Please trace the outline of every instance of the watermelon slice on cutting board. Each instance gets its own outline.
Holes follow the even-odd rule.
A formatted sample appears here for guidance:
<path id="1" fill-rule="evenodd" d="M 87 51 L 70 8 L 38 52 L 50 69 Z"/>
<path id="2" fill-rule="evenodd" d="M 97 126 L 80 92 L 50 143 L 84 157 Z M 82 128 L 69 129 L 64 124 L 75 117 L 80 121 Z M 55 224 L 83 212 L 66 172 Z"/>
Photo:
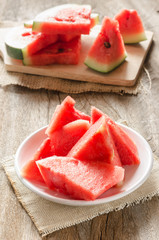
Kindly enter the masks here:
<path id="1" fill-rule="evenodd" d="M 24 57 L 23 60 L 23 64 L 28 66 L 31 65 L 36 66 L 40 66 L 54 64 L 66 64 L 66 65 L 70 64 L 74 65 L 78 64 L 80 57 L 81 43 L 81 39 L 80 37 L 76 37 L 71 40 L 72 41 L 67 42 L 63 42 L 59 41 L 51 45 L 50 45 L 46 48 L 39 51 L 32 55 Z"/>
<path id="2" fill-rule="evenodd" d="M 35 17 L 32 27 L 33 31 L 41 32 L 49 34 L 64 34 L 62 33 L 69 34 L 78 34 L 76 35 L 83 34 L 89 34 L 91 26 L 91 16 L 90 18 L 91 12 L 91 6 L 89 5 L 68 4 L 67 4 L 62 5 L 58 6 L 45 11 Z"/>
<path id="3" fill-rule="evenodd" d="M 119 24 L 119 28 L 123 38 L 125 44 L 137 43 L 143 41 L 147 39 L 143 25 L 142 21 L 136 10 L 129 10 L 125 9 L 123 10 L 115 16 L 115 20 L 117 20 Z"/>
<path id="4" fill-rule="evenodd" d="M 91 23 L 91 27 L 92 29 L 95 25 L 99 24 L 99 14 L 97 13 L 91 13 L 90 17 Z M 24 23 L 24 27 L 28 28 L 32 28 L 33 24 L 33 20 L 29 20 L 25 22 Z M 45 11 L 46 16 L 47 15 L 47 11 L 49 15 L 51 10 L 52 9 L 49 9 Z M 70 35 L 65 35 L 68 36 Z M 40 14 L 41 16 L 41 13 Z M 62 35 L 63 37 L 63 34 Z"/>
<path id="5" fill-rule="evenodd" d="M 73 158 L 65 157 L 53 157 L 42 160 L 36 162 L 43 177 L 45 182 L 49 188 L 57 189 L 61 192 L 68 194 L 76 199 L 93 200 L 95 199 L 107 190 L 123 180 L 124 178 L 124 169 L 121 167 L 115 166 L 102 162 L 98 163 L 94 162 L 83 162 L 79 160 Z"/>
<path id="6" fill-rule="evenodd" d="M 119 30 L 119 26 L 118 22 L 107 17 L 105 17 L 102 23 L 102 27 L 100 32 L 97 37 L 90 49 L 84 63 L 89 67 L 97 71 L 101 72 L 106 73 L 111 71 L 122 63 L 125 59 L 127 55 L 125 47 Z"/>
<path id="7" fill-rule="evenodd" d="M 4 59 L 6 70 L 16 72 L 21 72 L 31 74 L 41 75 L 55 77 L 77 80 L 107 84 L 125 86 L 133 86 L 136 81 L 143 63 L 152 41 L 153 33 L 146 31 L 146 35 L 148 40 L 140 43 L 140 45 L 136 46 L 125 46 L 128 54 L 127 61 L 114 71 L 107 75 L 92 71 L 82 64 L 91 46 L 100 30 L 100 26 L 96 26 L 90 31 L 90 35 L 82 35 L 82 46 L 80 59 L 79 64 L 75 66 L 71 66 L 57 65 L 39 67 L 35 67 L 23 66 L 21 61 L 14 60 L 9 57 L 4 48 L 4 38 L 10 29 L 0 29 L 0 42 L 2 42 L 0 45 L 0 53 Z"/>
<path id="8" fill-rule="evenodd" d="M 58 40 L 58 36 L 56 35 L 51 35 L 39 33 L 36 33 L 31 30 L 21 26 L 13 28 L 8 32 L 8 33 L 5 38 L 5 44 L 8 55 L 13 58 L 18 59 L 22 59 L 29 56 L 51 44 L 54 43 Z"/>

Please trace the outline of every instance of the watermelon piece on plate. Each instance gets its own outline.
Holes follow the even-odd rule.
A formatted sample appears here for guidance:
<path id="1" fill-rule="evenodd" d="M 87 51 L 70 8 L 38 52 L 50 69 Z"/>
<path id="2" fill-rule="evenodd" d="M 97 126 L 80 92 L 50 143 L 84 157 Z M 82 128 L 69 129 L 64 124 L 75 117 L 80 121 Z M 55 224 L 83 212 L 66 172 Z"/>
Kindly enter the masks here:
<path id="1" fill-rule="evenodd" d="M 100 32 L 94 42 L 89 51 L 84 63 L 89 67 L 97 71 L 105 73 L 112 71 L 112 70 L 120 65 L 125 59 L 127 55 L 123 41 L 122 37 L 119 30 L 119 26 L 118 22 L 107 17 L 105 17 L 102 23 L 102 27 Z"/>
<path id="2" fill-rule="evenodd" d="M 51 44 L 55 43 L 57 41 L 58 37 L 57 35 L 51 35 L 40 33 L 36 33 L 31 30 L 24 27 L 16 27 L 11 30 L 10 30 L 5 39 L 5 44 L 7 52 L 9 56 L 15 59 L 22 59 L 31 55 L 46 47 Z"/>
<path id="3" fill-rule="evenodd" d="M 138 152 L 137 148 L 135 144 L 132 140 L 123 129 L 110 118 L 105 114 L 101 111 L 94 107 L 92 107 L 92 117 L 91 122 L 93 123 L 97 121 L 101 116 L 105 116 L 106 118 L 107 123 L 109 127 L 109 129 L 115 144 L 117 150 L 122 164 L 125 165 L 135 165 L 140 163 Z"/>
<path id="4" fill-rule="evenodd" d="M 111 164 L 114 153 L 113 147 L 107 124 L 103 115 L 96 123 L 91 126 L 88 130 L 79 140 L 73 147 L 70 151 L 67 156 L 76 158 L 82 161 L 89 161 L 87 162 L 96 161 L 104 161 Z"/>
<path id="5" fill-rule="evenodd" d="M 147 39 L 143 25 L 142 21 L 136 10 L 129 10 L 125 9 L 123 10 L 115 16 L 115 20 L 117 20 L 119 24 L 119 28 L 123 38 L 124 42 L 125 43 L 129 44 L 133 43 L 137 43 L 141 41 L 143 41 Z"/>
<path id="6" fill-rule="evenodd" d="M 63 33 L 67 34 L 71 34 L 73 33 L 78 35 L 81 34 L 89 34 L 91 26 L 91 20 L 90 16 L 91 12 L 91 6 L 89 5 L 66 4 L 65 4 L 63 5 L 57 6 L 53 8 L 47 10 L 37 15 L 33 22 L 33 26 L 32 27 L 33 31 L 41 32 L 49 34 L 63 34 Z"/>
<path id="7" fill-rule="evenodd" d="M 90 121 L 90 116 L 87 115 L 83 113 L 78 110 L 76 110 L 74 106 L 75 104 L 75 103 L 74 99 L 69 96 L 67 96 L 60 105 L 57 106 L 51 120 L 49 125 L 47 129 L 46 128 L 46 133 L 51 139 L 53 132 L 61 128 L 65 125 L 69 123 L 70 122 L 74 121 L 78 119 L 81 119 Z"/>
<path id="8" fill-rule="evenodd" d="M 124 177 L 124 169 L 121 167 L 115 166 L 101 162 L 95 163 L 97 162 L 83 162 L 79 160 L 67 157 L 51 157 L 46 159 L 38 161 L 36 163 L 43 177 L 45 182 L 49 188 L 56 190 L 57 188 L 61 192 L 68 194 L 75 199 L 94 200 L 107 190 L 122 181 Z"/>
<path id="9" fill-rule="evenodd" d="M 81 119 L 77 120 L 76 120 L 65 125 L 60 129 L 54 132 L 51 137 L 51 144 L 54 148 L 55 154 L 57 156 L 66 156 L 71 149 L 76 143 L 84 134 L 89 128 L 90 124 L 89 121 Z"/>
<path id="10" fill-rule="evenodd" d="M 68 42 L 63 42 L 59 41 L 51 45 L 44 49 L 43 49 L 36 53 L 30 56 L 26 57 L 24 57 L 23 62 L 24 65 L 30 65 L 37 66 L 53 64 L 78 64 L 80 56 L 81 42 L 80 36 L 75 38 Z"/>
<path id="11" fill-rule="evenodd" d="M 38 167 L 37 169 L 36 161 L 41 159 L 49 157 L 53 155 L 54 155 L 54 150 L 51 146 L 51 142 L 49 138 L 46 138 L 39 147 L 35 154 L 34 153 L 34 157 L 26 163 L 26 165 L 22 168 L 21 173 L 21 174 L 25 179 L 37 181 L 42 182 L 44 182 L 42 177 L 40 173 Z"/>
<path id="12" fill-rule="evenodd" d="M 112 159 L 110 163 L 110 164 L 119 166 L 123 166 L 122 165 L 118 152 L 113 139 L 110 131 L 109 130 L 110 134 L 111 142 L 114 152 L 113 158 Z M 98 121 L 99 118 L 104 115 L 102 111 L 101 111 L 95 107 L 92 107 L 91 110 L 91 125 L 95 123 L 97 121 Z"/>

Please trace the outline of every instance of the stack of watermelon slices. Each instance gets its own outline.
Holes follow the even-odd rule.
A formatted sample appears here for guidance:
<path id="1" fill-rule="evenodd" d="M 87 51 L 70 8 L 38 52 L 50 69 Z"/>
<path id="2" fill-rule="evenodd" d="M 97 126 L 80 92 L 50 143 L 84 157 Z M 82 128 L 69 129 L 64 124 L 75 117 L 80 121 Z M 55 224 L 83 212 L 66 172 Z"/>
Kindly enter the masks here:
<path id="1" fill-rule="evenodd" d="M 140 162 L 136 145 L 124 131 L 111 119 L 105 114 L 93 106 L 91 112 L 91 117 L 81 112 L 74 107 L 75 101 L 68 95 L 61 104 L 57 106 L 49 125 L 46 130 L 46 138 L 41 145 L 31 160 L 30 159 L 21 171 L 22 176 L 30 181 L 37 181 L 45 183 L 49 188 L 69 195 L 75 199 L 94 200 L 107 190 L 116 185 L 121 183 L 124 179 L 124 165 L 138 165 Z"/>
<path id="2" fill-rule="evenodd" d="M 60 64 L 78 64 L 80 55 L 81 43 L 81 34 L 89 34 L 90 30 L 98 21 L 98 15 L 96 14 L 91 15 L 91 5 L 64 4 L 50 9 L 43 12 L 36 16 L 32 24 L 24 24 L 24 26 L 15 28 L 10 31 L 6 38 L 5 43 L 8 55 L 15 59 L 19 59 L 23 60 L 23 65 L 45 65 L 57 63 Z"/>

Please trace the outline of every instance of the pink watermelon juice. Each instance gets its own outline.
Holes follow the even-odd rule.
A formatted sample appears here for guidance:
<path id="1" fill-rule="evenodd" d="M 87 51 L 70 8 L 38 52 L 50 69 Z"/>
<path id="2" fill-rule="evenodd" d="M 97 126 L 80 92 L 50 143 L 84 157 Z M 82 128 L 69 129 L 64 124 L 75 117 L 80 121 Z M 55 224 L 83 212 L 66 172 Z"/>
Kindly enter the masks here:
<path id="1" fill-rule="evenodd" d="M 67 194 L 71 196 L 75 199 L 94 200 L 107 190 L 115 185 L 119 182 L 123 181 L 124 175 L 124 169 L 121 167 L 115 166 L 102 162 L 83 162 L 79 160 L 73 158 L 63 157 L 53 157 L 42 160 L 36 162 L 36 163 L 43 177 L 45 182 L 49 188 L 56 189 Z"/>

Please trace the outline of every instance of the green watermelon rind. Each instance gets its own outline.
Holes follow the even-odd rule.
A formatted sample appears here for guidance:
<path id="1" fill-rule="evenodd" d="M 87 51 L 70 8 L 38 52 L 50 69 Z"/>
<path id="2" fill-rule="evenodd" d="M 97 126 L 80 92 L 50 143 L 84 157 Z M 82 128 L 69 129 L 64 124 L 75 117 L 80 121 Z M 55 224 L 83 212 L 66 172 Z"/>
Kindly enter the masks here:
<path id="1" fill-rule="evenodd" d="M 11 47 L 11 46 L 6 43 L 5 44 L 7 53 L 10 57 L 18 60 L 22 60 L 23 58 L 23 56 L 22 49 L 16 48 Z"/>
<path id="2" fill-rule="evenodd" d="M 139 42 L 147 40 L 146 33 L 144 32 L 140 33 L 128 34 L 122 34 L 123 40 L 125 44 L 132 44 L 139 43 Z"/>
<path id="3" fill-rule="evenodd" d="M 18 38 L 18 35 L 15 34 L 19 33 L 20 34 L 22 32 L 23 28 L 24 27 L 20 26 L 18 27 L 12 28 L 7 35 L 5 39 L 5 43 L 7 54 L 12 58 L 16 59 L 21 60 L 25 57 L 27 56 L 27 48 L 26 44 L 22 43 L 21 42 Z"/>
<path id="4" fill-rule="evenodd" d="M 42 24 L 44 23 L 40 22 L 35 21 L 37 22 L 33 21 L 32 30 L 35 31 L 40 32 L 42 27 Z"/>
<path id="5" fill-rule="evenodd" d="M 127 55 L 126 51 L 125 51 L 123 56 L 115 62 L 111 64 L 98 63 L 100 62 L 98 61 L 94 58 L 93 58 L 88 55 L 85 60 L 84 63 L 85 65 L 94 70 L 102 73 L 107 73 L 113 70 L 123 63 L 125 59 L 127 56 Z"/>

